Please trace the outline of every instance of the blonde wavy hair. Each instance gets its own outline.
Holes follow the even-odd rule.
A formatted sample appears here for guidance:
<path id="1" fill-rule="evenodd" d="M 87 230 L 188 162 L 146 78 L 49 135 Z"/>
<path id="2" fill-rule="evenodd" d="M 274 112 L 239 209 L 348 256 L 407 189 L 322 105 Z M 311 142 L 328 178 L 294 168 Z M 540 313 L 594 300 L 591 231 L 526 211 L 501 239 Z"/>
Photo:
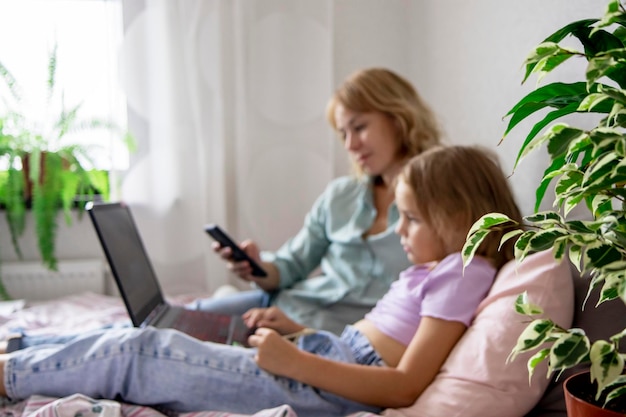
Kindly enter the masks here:
<path id="1" fill-rule="evenodd" d="M 395 123 L 399 132 L 398 139 L 400 143 L 399 157 L 407 159 L 427 149 L 440 143 L 440 131 L 434 113 L 419 95 L 411 83 L 397 74 L 385 68 L 371 68 L 358 71 L 349 76 L 335 92 L 329 101 L 326 110 L 326 116 L 331 126 L 337 131 L 335 111 L 338 105 L 355 112 L 367 113 L 376 111 L 388 115 Z M 354 167 L 357 174 L 362 175 L 362 170 L 356 164 Z"/>

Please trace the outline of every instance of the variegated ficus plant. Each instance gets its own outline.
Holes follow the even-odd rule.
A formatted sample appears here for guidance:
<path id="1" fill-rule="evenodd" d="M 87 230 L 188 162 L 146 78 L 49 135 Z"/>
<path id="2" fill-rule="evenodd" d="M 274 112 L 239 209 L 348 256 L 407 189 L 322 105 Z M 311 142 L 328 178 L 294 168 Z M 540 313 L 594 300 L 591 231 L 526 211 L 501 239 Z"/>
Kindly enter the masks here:
<path id="1" fill-rule="evenodd" d="M 582 59 L 586 64 L 584 81 L 569 83 L 555 82 L 538 87 L 519 101 L 506 115 L 510 118 L 504 136 L 528 116 L 541 114 L 522 144 L 515 165 L 533 150 L 546 146 L 551 160 L 536 193 L 535 214 L 525 217 L 525 228 L 505 235 L 502 240 L 516 239 L 515 256 L 518 262 L 534 252 L 551 250 L 558 261 L 570 261 L 584 274 L 590 276 L 590 290 L 600 288 L 599 304 L 608 301 L 626 303 L 626 134 L 626 10 L 620 0 L 610 0 L 602 18 L 576 21 L 558 30 L 535 48 L 526 60 L 525 81 L 534 73 L 539 79 L 567 62 Z M 527 364 L 531 374 L 538 364 L 547 359 L 550 373 L 563 371 L 580 363 L 590 363 L 591 379 L 597 381 L 597 398 L 604 395 L 605 405 L 614 399 L 626 396 L 625 354 L 619 352 L 619 342 L 626 338 L 626 329 L 606 340 L 591 342 L 581 329 L 564 329 L 549 319 L 542 318 L 542 310 L 523 294 L 518 297 L 515 308 L 532 319 L 511 353 L 511 359 L 523 352 L 536 351 Z M 492 213 L 482 217 L 470 230 L 463 252 L 465 263 L 469 262 L 485 236 L 512 221 L 504 215 Z M 596 115 L 597 124 L 591 128 L 577 128 L 564 123 L 563 117 L 574 113 L 590 113 Z M 551 181 L 555 186 L 554 211 L 538 211 Z M 584 204 L 590 212 L 589 220 L 572 220 L 571 209 Z M 581 48 L 563 47 L 562 40 L 574 37 L 581 43 Z"/>

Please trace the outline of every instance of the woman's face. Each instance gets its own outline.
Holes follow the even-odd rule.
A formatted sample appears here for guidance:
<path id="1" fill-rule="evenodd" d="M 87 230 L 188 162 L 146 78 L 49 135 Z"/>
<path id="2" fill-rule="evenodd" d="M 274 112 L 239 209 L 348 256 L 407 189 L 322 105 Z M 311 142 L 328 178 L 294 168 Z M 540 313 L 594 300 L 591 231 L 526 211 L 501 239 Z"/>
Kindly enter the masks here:
<path id="1" fill-rule="evenodd" d="M 398 138 L 398 131 L 393 120 L 385 114 L 376 111 L 364 113 L 351 111 L 340 104 L 335 108 L 335 116 L 336 128 L 342 136 L 345 149 L 366 174 L 374 176 L 379 175 L 384 176 L 394 173 L 400 165 L 403 159 L 399 154 L 400 142 Z"/>
<path id="2" fill-rule="evenodd" d="M 400 235 L 402 247 L 407 254 L 408 259 L 415 264 L 422 264 L 443 259 L 446 255 L 446 251 L 443 243 L 441 239 L 432 227 L 424 221 L 418 210 L 413 191 L 404 181 L 400 180 L 396 185 L 395 192 L 395 200 L 400 214 L 400 218 L 395 229 L 396 233 Z"/>

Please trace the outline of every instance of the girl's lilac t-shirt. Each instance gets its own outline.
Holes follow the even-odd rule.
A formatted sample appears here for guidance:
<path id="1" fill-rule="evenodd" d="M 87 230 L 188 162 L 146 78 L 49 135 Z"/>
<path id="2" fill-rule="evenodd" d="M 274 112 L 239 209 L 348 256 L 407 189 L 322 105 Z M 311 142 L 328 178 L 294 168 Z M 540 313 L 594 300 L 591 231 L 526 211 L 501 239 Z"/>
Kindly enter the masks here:
<path id="1" fill-rule="evenodd" d="M 436 264 L 415 265 L 402 272 L 386 294 L 365 317 L 375 325 L 380 331 L 407 346 L 417 330 L 422 317 L 427 316 L 452 321 L 459 321 L 469 326 L 479 303 L 487 294 L 495 278 L 496 270 L 484 257 L 474 257 L 464 271 L 461 253 L 453 253 Z"/>

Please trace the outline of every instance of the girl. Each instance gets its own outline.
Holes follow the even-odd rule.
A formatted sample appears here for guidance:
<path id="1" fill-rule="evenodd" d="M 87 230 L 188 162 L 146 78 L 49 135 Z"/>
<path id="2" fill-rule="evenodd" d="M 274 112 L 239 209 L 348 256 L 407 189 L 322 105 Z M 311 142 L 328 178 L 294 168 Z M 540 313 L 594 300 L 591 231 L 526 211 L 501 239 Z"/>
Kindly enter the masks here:
<path id="1" fill-rule="evenodd" d="M 345 329 L 340 338 L 326 331 L 307 332 L 275 308 L 253 310 L 244 315 L 249 325 L 262 326 L 250 337 L 251 349 L 200 342 L 176 331 L 149 329 L 115 329 L 78 336 L 65 345 L 38 345 L 0 356 L 0 369 L 4 370 L 0 392 L 17 400 L 32 395 L 65 396 L 78 392 L 94 397 L 115 399 L 181 411 L 202 410 L 224 410 L 237 413 L 249 413 L 286 403 L 292 406 L 299 416 L 341 416 L 360 410 L 379 412 L 384 408 L 410 406 L 436 375 L 449 353 L 471 322 L 476 307 L 489 290 L 497 270 L 512 257 L 511 243 L 498 252 L 499 237 L 494 234 L 479 249 L 473 261 L 464 268 L 460 252 L 472 223 L 487 212 L 498 211 L 520 221 L 521 217 L 501 170 L 493 158 L 477 148 L 454 146 L 429 150 L 411 160 L 401 172 L 395 186 L 395 196 L 401 217 L 396 229 L 408 258 L 414 265 L 402 273 L 387 293 L 365 317 Z M 292 343 L 285 337 L 294 332 L 305 334 Z"/>
<path id="2" fill-rule="evenodd" d="M 310 210 L 300 231 L 277 251 L 260 253 L 257 245 L 251 241 L 242 242 L 242 248 L 269 273 L 264 279 L 253 276 L 247 262 L 231 262 L 231 250 L 215 245 L 215 250 L 228 261 L 228 265 L 241 279 L 252 282 L 261 289 L 241 292 L 226 298 L 198 300 L 191 308 L 231 314 L 242 314 L 252 307 L 277 306 L 292 319 L 306 326 L 341 333 L 345 325 L 363 317 L 387 291 L 391 283 L 409 264 L 394 231 L 399 215 L 393 200 L 393 179 L 409 158 L 439 143 L 439 131 L 433 113 L 408 81 L 391 71 L 381 68 L 370 68 L 353 73 L 336 91 L 327 106 L 327 117 L 331 125 L 338 133 L 354 165 L 354 175 L 342 177 L 332 181 Z M 321 273 L 309 277 L 319 267 Z"/>

